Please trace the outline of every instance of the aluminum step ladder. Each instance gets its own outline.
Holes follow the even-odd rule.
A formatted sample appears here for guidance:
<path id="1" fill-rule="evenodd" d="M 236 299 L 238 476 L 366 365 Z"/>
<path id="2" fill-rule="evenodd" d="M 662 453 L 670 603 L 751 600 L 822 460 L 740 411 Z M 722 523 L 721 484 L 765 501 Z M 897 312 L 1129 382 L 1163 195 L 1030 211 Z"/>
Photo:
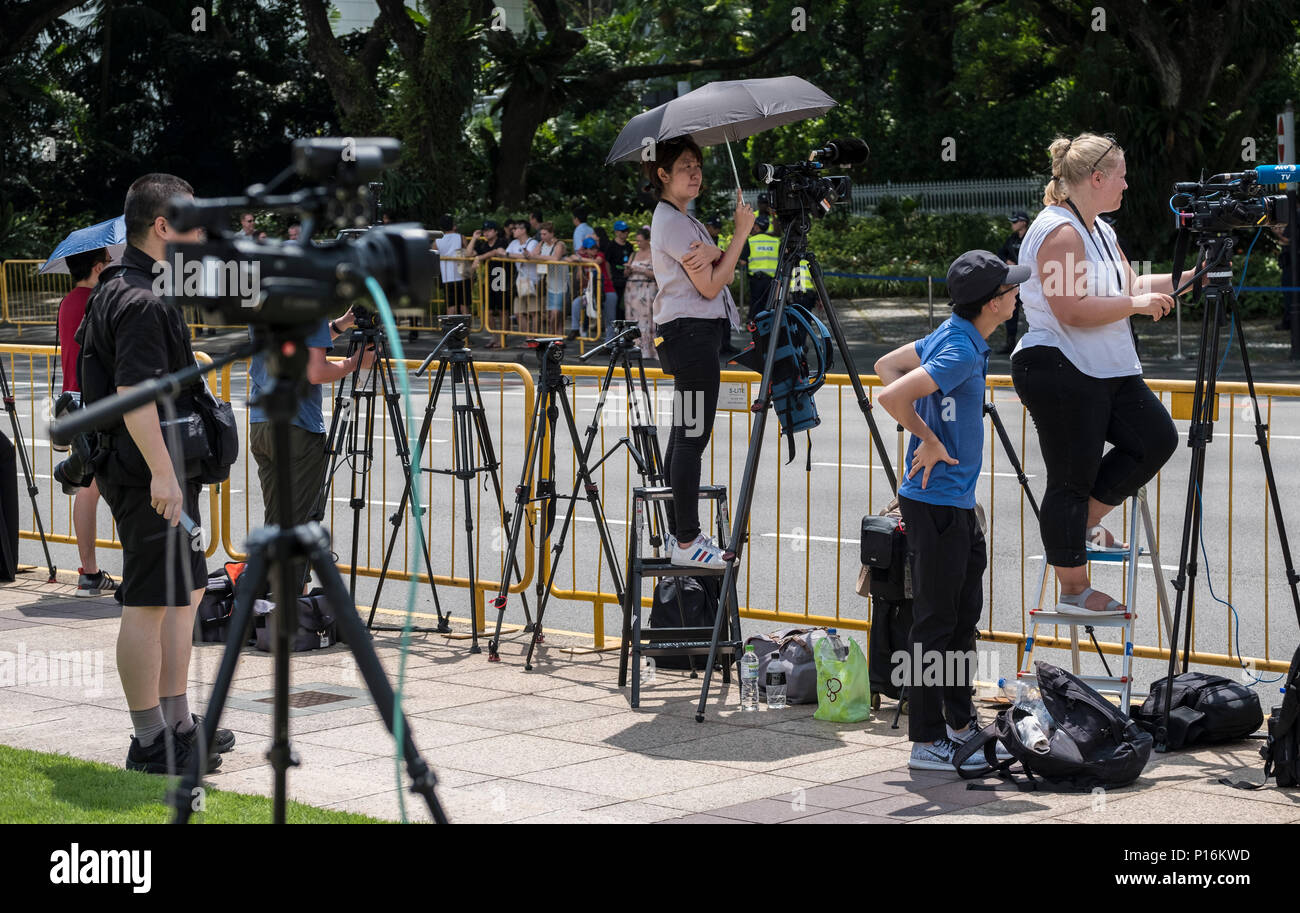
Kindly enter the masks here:
<path id="1" fill-rule="evenodd" d="M 1036 682 L 1036 675 L 1033 671 L 1033 655 L 1040 625 L 1066 626 L 1070 629 L 1072 673 L 1101 693 L 1118 696 L 1120 712 L 1129 715 L 1132 696 L 1132 665 L 1139 558 L 1149 558 L 1155 579 L 1157 598 L 1168 630 L 1172 630 L 1172 615 L 1144 487 L 1129 500 L 1129 547 L 1127 552 L 1104 552 L 1088 549 L 1088 562 L 1127 563 L 1129 570 L 1123 612 L 1057 613 L 1055 606 L 1045 607 L 1044 600 L 1053 589 L 1048 588 L 1048 579 L 1051 569 L 1044 554 L 1043 568 L 1034 605 L 1030 610 L 1032 625 L 1017 676 L 1018 680 Z M 1122 630 L 1123 646 L 1119 675 L 1111 675 L 1109 666 L 1092 630 L 1098 627 Z M 1082 675 L 1080 665 L 1080 627 L 1088 635 L 1102 660 L 1108 675 Z M 1142 522 L 1143 546 L 1139 541 L 1139 516 Z"/>

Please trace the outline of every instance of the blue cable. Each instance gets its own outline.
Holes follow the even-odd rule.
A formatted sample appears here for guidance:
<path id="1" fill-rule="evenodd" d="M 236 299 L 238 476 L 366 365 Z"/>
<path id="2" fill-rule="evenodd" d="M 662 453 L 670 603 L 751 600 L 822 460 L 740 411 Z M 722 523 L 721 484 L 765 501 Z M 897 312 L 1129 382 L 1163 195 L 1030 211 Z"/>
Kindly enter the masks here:
<path id="1" fill-rule="evenodd" d="M 1212 598 L 1217 602 L 1229 608 L 1233 615 L 1234 621 L 1234 645 L 1239 662 L 1241 655 L 1239 638 L 1241 626 L 1240 617 L 1236 609 L 1231 603 L 1219 598 L 1214 592 L 1211 575 L 1208 565 L 1208 555 L 1205 544 L 1202 525 L 1203 519 L 1203 513 L 1200 488 L 1198 483 L 1196 489 L 1198 506 L 1197 535 L 1201 548 L 1203 565 L 1205 569 L 1205 579 Z M 1286 675 L 1280 675 L 1272 679 L 1261 678 L 1242 664 L 1241 668 L 1251 676 L 1253 684 L 1270 684 L 1282 680 Z"/>

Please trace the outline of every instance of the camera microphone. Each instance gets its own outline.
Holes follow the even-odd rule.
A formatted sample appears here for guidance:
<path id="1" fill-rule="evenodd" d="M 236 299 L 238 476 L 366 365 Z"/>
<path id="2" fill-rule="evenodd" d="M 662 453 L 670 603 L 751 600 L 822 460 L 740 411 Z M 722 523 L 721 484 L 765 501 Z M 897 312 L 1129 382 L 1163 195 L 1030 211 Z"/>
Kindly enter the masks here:
<path id="1" fill-rule="evenodd" d="M 834 139 L 822 147 L 813 151 L 811 156 L 826 164 L 855 165 L 866 161 L 869 155 L 869 148 L 866 142 L 858 138 L 848 137 Z"/>
<path id="2" fill-rule="evenodd" d="M 1254 171 L 1256 183 L 1267 186 L 1296 183 L 1300 180 L 1300 172 L 1297 165 L 1278 165 L 1258 166 Z"/>

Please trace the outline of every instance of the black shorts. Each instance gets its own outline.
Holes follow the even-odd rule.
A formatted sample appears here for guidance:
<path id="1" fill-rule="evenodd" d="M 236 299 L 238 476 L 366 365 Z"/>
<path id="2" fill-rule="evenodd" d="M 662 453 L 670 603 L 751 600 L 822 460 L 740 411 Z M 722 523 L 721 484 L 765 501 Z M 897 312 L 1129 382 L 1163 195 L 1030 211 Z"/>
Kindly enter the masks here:
<path id="1" fill-rule="evenodd" d="M 189 538 L 179 526 L 173 527 L 152 507 L 149 487 L 111 485 L 100 479 L 99 484 L 101 494 L 110 507 L 123 550 L 122 580 L 115 596 L 123 606 L 149 607 L 189 606 L 192 590 L 205 588 L 207 581 L 206 559 L 203 551 L 192 551 Z M 202 485 L 184 481 L 184 511 L 198 526 L 202 526 L 199 503 Z M 169 536 L 175 541 L 170 548 L 171 565 L 170 574 L 167 565 Z M 168 576 L 172 586 L 168 592 Z"/>

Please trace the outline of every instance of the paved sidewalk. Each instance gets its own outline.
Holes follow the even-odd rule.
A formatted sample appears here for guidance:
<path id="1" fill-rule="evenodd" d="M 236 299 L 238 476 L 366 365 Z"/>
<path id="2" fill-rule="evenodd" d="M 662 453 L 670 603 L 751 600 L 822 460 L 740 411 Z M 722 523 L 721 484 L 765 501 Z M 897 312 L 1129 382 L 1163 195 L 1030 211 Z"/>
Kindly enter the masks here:
<path id="1" fill-rule="evenodd" d="M 468 654 L 466 642 L 419 634 L 409 654 L 404 702 L 418 747 L 439 776 L 438 794 L 453 822 L 761 823 L 1074 822 L 1099 823 L 1300 823 L 1300 790 L 1239 791 L 1216 783 L 1223 774 L 1261 778 L 1258 742 L 1154 757 L 1138 784 L 1102 795 L 971 791 L 953 775 L 908 772 L 905 728 L 892 730 L 892 703 L 875 720 L 841 726 L 812 720 L 812 706 L 742 714 L 734 690 L 715 689 L 705 724 L 693 720 L 698 683 L 683 673 L 660 670 L 637 712 L 617 686 L 617 653 L 570 653 L 565 646 L 583 646 L 581 637 L 550 635 L 533 673 L 522 671 L 526 643 L 520 634 L 503 643 L 501 664 Z M 0 743 L 121 765 L 129 740 L 130 722 L 113 661 L 119 609 L 111 599 L 77 599 L 72 584 L 44 585 L 32 572 L 0 590 L 0 669 L 16 669 L 22 656 L 27 671 L 0 686 Z M 294 656 L 292 688 L 332 702 L 295 711 L 290 730 L 303 765 L 288 774 L 291 799 L 396 820 L 399 812 L 391 745 L 345 647 Z M 271 670 L 269 654 L 244 653 L 223 725 L 237 732 L 237 746 L 209 781 L 222 789 L 270 795 L 272 772 L 264 756 L 269 746 Z M 56 682 L 34 672 L 40 651 L 87 651 L 89 676 Z M 191 667 L 191 701 L 205 703 L 221 657 L 220 646 L 196 647 Z M 383 635 L 374 642 L 390 677 L 395 679 L 399 653 L 394 635 Z M 427 821 L 427 811 L 405 792 L 407 815 Z"/>

